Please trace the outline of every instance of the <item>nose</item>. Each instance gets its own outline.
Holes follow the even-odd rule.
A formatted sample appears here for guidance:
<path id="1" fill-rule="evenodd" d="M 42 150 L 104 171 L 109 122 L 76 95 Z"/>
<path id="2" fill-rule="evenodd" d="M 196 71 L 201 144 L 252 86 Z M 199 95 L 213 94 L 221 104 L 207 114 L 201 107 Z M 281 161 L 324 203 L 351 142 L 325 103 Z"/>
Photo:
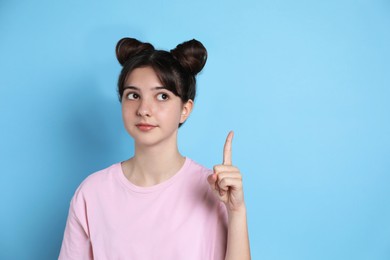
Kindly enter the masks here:
<path id="1" fill-rule="evenodd" d="M 152 113 L 151 112 L 151 107 L 148 101 L 144 99 L 140 101 L 139 106 L 137 110 L 137 115 L 143 117 L 150 117 Z"/>

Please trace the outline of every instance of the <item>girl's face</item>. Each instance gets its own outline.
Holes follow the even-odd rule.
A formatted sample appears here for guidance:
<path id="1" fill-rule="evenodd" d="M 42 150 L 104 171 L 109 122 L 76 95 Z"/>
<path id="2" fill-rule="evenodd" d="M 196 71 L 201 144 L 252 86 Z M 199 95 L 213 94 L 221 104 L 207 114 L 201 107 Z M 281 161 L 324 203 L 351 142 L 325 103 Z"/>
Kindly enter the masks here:
<path id="1" fill-rule="evenodd" d="M 133 70 L 127 78 L 124 85 L 124 90 L 122 100 L 122 115 L 125 127 L 128 132 L 134 139 L 136 144 L 140 144 L 148 146 L 165 142 L 172 142 L 176 143 L 177 133 L 179 123 L 183 123 L 189 115 L 192 109 L 193 103 L 191 99 L 187 103 L 183 104 L 180 98 L 164 87 L 151 67 L 141 67 Z"/>

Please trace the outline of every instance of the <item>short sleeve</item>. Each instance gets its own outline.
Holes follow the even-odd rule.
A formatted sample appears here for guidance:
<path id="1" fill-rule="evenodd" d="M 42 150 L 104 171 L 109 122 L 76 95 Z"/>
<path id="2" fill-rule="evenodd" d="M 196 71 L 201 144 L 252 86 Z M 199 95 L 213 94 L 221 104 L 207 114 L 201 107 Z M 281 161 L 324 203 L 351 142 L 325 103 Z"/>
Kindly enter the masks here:
<path id="1" fill-rule="evenodd" d="M 63 240 L 59 257 L 59 260 L 69 260 L 73 259 L 82 260 L 88 260 L 93 259 L 92 248 L 89 237 L 89 232 L 87 215 L 86 206 L 85 200 L 79 188 L 72 199 L 70 205 L 66 226 L 65 228 Z"/>

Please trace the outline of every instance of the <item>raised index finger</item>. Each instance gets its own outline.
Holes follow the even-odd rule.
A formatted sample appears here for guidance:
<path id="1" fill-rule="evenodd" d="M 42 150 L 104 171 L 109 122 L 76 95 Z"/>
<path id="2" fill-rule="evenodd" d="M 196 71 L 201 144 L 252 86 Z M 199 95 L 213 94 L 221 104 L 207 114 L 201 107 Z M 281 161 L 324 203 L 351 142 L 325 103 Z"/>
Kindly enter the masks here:
<path id="1" fill-rule="evenodd" d="M 232 141 L 234 133 L 233 131 L 230 131 L 226 139 L 225 146 L 224 144 L 223 161 L 223 165 L 232 165 Z"/>

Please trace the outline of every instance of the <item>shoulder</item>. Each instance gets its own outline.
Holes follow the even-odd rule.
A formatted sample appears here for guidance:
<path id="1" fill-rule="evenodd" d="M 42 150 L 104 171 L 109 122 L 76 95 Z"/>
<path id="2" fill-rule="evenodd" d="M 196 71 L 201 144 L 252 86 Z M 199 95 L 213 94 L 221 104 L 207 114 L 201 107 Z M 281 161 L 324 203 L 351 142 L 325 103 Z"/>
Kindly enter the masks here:
<path id="1" fill-rule="evenodd" d="M 201 196 L 198 196 L 203 198 L 203 203 L 206 199 L 208 201 L 207 205 L 215 209 L 213 210 L 209 209 L 208 212 L 211 214 L 216 214 L 226 222 L 227 218 L 227 211 L 224 203 L 217 198 L 211 189 L 207 179 L 208 176 L 214 172 L 210 169 L 190 159 L 190 163 L 189 168 L 192 173 L 193 178 L 190 185 L 197 185 L 198 190 L 197 188 L 196 193 Z M 197 181 L 194 180 L 199 180 Z"/>
<path id="2" fill-rule="evenodd" d="M 196 176 L 201 178 L 205 178 L 212 173 L 212 172 L 213 171 L 208 168 L 189 158 L 187 158 L 188 162 L 188 166 L 187 166 L 186 170 L 192 173 Z"/>
<path id="3" fill-rule="evenodd" d="M 116 172 L 120 169 L 120 163 L 117 163 L 99 171 L 93 173 L 86 177 L 81 183 L 76 190 L 70 202 L 70 207 L 69 214 L 73 217 L 77 219 L 84 227 L 87 226 L 87 213 L 88 209 L 92 208 L 99 204 L 101 198 L 106 196 L 110 189 L 108 187 L 113 186 L 111 179 L 113 179 Z"/>
<path id="4" fill-rule="evenodd" d="M 186 174 L 186 182 L 187 187 L 192 187 L 192 188 L 196 194 L 197 193 L 200 197 L 206 198 L 207 196 L 208 198 L 213 200 L 214 196 L 209 184 L 207 180 L 208 176 L 213 173 L 213 171 L 206 167 L 191 159 L 188 159 L 188 165 L 186 169 L 187 173 Z"/>
<path id="5" fill-rule="evenodd" d="M 75 193 L 75 197 L 76 196 L 81 193 L 85 195 L 86 194 L 93 193 L 99 190 L 104 190 L 113 183 L 114 180 L 121 169 L 121 163 L 119 162 L 101 170 L 95 172 L 87 176 L 81 183 L 78 187 Z"/>
<path id="6" fill-rule="evenodd" d="M 189 162 L 189 168 L 194 171 L 201 173 L 203 173 L 208 174 L 212 172 L 213 171 L 208 168 L 204 166 L 190 158 L 187 157 L 187 159 Z"/>

